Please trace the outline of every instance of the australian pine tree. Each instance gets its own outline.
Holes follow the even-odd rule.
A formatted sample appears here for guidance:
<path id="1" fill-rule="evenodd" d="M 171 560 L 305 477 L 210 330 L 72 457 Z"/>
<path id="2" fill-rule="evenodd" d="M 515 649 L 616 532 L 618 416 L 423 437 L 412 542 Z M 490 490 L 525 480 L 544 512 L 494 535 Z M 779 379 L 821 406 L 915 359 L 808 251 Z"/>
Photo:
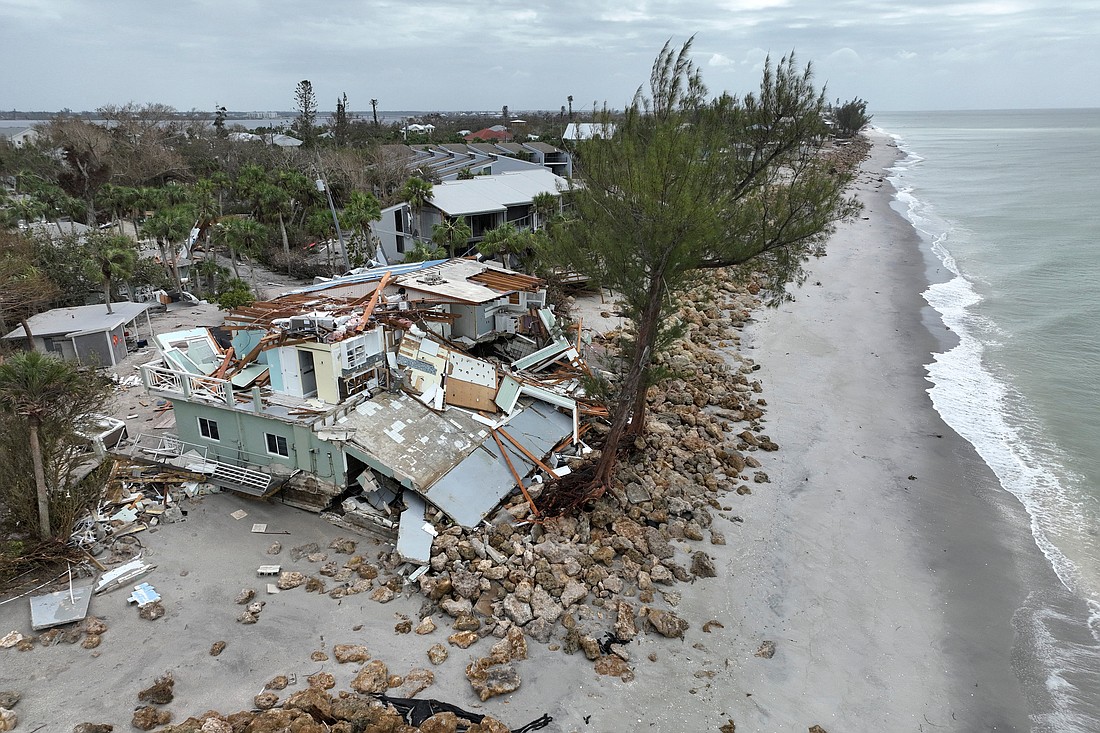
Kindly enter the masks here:
<path id="1" fill-rule="evenodd" d="M 337 146 L 346 146 L 350 123 L 347 111 L 347 96 L 345 92 L 341 97 L 337 99 L 335 113 L 333 123 L 333 134 Z"/>
<path id="2" fill-rule="evenodd" d="M 309 145 L 313 143 L 316 132 L 317 100 L 311 82 L 307 80 L 302 80 L 297 84 L 294 95 L 295 103 L 295 108 L 299 113 L 293 125 L 293 130 L 296 136 L 303 140 L 304 144 Z"/>
<path id="3" fill-rule="evenodd" d="M 643 433 L 647 390 L 655 381 L 654 355 L 676 337 L 676 306 L 698 270 L 739 266 L 750 262 L 768 275 L 772 293 L 782 293 L 786 284 L 801 277 L 803 261 L 839 220 L 854 214 L 859 204 L 844 195 L 848 177 L 835 171 L 819 147 L 824 134 L 824 97 L 813 86 L 810 67 L 798 68 L 793 55 L 765 65 L 759 91 L 740 98 L 724 93 L 711 98 L 691 57 L 691 39 L 677 51 L 666 43 L 653 64 L 648 90 L 641 88 L 614 127 L 605 112 L 607 136 L 582 142 L 578 151 L 581 184 L 570 190 L 573 205 L 569 219 L 555 230 L 558 263 L 586 274 L 619 295 L 633 328 L 624 345 L 621 373 L 608 389 L 611 426 L 589 490 L 597 496 L 608 486 L 626 437 Z"/>

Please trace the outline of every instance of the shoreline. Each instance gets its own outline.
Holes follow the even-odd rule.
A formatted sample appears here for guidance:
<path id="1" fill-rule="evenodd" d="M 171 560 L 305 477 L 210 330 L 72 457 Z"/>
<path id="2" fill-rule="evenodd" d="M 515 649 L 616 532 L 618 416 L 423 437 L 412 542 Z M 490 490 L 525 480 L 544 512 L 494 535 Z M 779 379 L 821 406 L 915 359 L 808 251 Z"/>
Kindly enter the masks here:
<path id="1" fill-rule="evenodd" d="M 1066 591 L 1036 545 L 1024 507 L 1005 489 L 969 444 L 943 422 L 929 400 L 924 366 L 935 352 L 951 347 L 954 338 L 921 296 L 933 272 L 918 234 L 894 206 L 893 187 L 884 179 L 898 152 L 886 135 L 874 134 L 875 146 L 856 186 L 866 207 L 861 220 L 841 227 L 830 241 L 825 260 L 811 264 L 811 283 L 820 274 L 821 289 L 808 285 L 795 293 L 797 301 L 765 314 L 749 329 L 746 344 L 762 364 L 761 377 L 772 402 L 773 438 L 784 448 L 773 473 L 786 486 L 809 483 L 805 496 L 777 497 L 774 509 L 791 528 L 772 541 L 808 545 L 823 534 L 832 542 L 833 559 L 851 558 L 849 567 L 820 566 L 833 590 L 820 583 L 818 594 L 805 567 L 760 574 L 783 589 L 787 607 L 806 606 L 843 590 L 842 617 L 821 640 L 788 610 L 776 614 L 819 648 L 793 661 L 793 671 L 816 682 L 800 684 L 804 694 L 844 700 L 848 715 L 840 729 L 918 730 L 921 723 L 961 730 L 1067 730 L 1069 711 L 1047 689 L 1051 663 L 1028 624 L 1054 608 L 1067 617 L 1080 613 L 1082 604 Z M 854 654 L 866 680 L 858 695 L 813 668 L 813 656 Z M 1061 629 L 1059 642 L 1080 643 L 1086 639 L 1069 628 Z M 842 683 L 854 685 L 849 665 L 841 665 Z M 809 383 L 825 386 L 820 392 L 805 389 Z"/>

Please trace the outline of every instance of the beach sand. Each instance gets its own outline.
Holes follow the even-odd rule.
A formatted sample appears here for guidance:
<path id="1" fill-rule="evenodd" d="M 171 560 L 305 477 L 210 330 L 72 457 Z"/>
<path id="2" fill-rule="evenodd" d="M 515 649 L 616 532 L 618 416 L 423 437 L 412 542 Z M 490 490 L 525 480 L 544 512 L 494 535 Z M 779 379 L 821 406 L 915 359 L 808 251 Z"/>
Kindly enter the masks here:
<path id="1" fill-rule="evenodd" d="M 425 651 L 450 633 L 445 620 L 427 637 L 394 633 L 402 614 L 416 622 L 422 598 L 410 591 L 383 605 L 362 594 L 337 600 L 299 588 L 270 596 L 255 567 L 271 562 L 315 576 L 318 564 L 289 558 L 288 549 L 315 541 L 331 560 L 345 561 L 327 548 L 333 537 L 353 537 L 368 560 L 383 548 L 308 513 L 218 493 L 189 505 L 187 520 L 142 535 L 155 571 L 144 579 L 162 594 L 168 614 L 157 621 L 141 620 L 120 591 L 94 598 L 91 611 L 110 627 L 97 650 L 64 644 L 28 651 L 0 650 L 0 688 L 21 691 L 19 730 L 69 731 L 77 722 L 105 722 L 127 731 L 138 692 L 167 670 L 175 676 L 174 722 L 213 709 L 226 713 L 249 708 L 265 683 L 280 673 L 297 677 L 287 692 L 305 687 L 307 675 L 328 670 L 344 690 L 360 666 L 331 660 L 334 644 L 362 643 L 397 675 L 416 667 L 433 669 L 436 683 L 421 694 L 500 718 L 513 729 L 547 712 L 555 718 L 548 731 L 708 731 L 734 720 L 738 731 L 898 731 L 1029 730 L 1028 710 L 1042 705 L 1043 676 L 1028 680 L 1029 652 L 1017 646 L 1014 615 L 1028 604 L 1028 592 L 1056 595 L 1060 587 L 1034 545 L 1025 514 L 962 440 L 943 424 L 928 402 L 923 367 L 931 351 L 950 345 L 950 337 L 919 296 L 934 271 L 909 224 L 890 208 L 891 190 L 882 173 L 897 152 L 881 135 L 855 186 L 866 207 L 861 219 L 840 227 L 794 302 L 760 313 L 744 334 L 742 352 L 758 361 L 767 404 L 766 431 L 782 448 L 759 456 L 771 483 L 754 484 L 752 495 L 727 494 L 714 522 L 729 544 L 674 542 L 682 552 L 703 548 L 714 557 L 719 576 L 673 587 L 682 597 L 675 610 L 691 623 L 683 641 L 644 633 L 628 646 L 634 681 L 597 675 L 582 654 L 567 655 L 531 641 L 531 658 L 518 664 L 522 688 L 482 704 L 464 677 L 465 664 L 488 653 L 489 637 L 433 668 Z M 239 625 L 234 597 L 250 586 L 266 604 L 255 625 Z M 13 629 L 30 634 L 26 600 L 0 605 L 0 636 Z M 256 521 L 289 535 L 252 534 Z M 755 654 L 765 640 L 776 644 L 771 659 Z M 219 639 L 228 643 L 220 657 L 209 656 L 210 646 Z M 276 539 L 286 548 L 275 558 L 265 552 Z M 328 661 L 310 661 L 316 650 L 328 653 Z M 249 515 L 237 521 L 229 515 L 240 508 Z"/>

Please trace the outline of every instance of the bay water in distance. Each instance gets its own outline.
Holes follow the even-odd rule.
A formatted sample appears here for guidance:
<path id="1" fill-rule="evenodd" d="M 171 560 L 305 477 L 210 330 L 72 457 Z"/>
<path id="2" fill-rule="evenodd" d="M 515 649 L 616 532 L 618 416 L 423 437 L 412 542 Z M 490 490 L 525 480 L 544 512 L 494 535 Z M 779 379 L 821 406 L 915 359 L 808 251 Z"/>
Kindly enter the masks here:
<path id="1" fill-rule="evenodd" d="M 1022 632 L 1035 636 L 1046 685 L 1057 711 L 1036 723 L 1043 730 L 1100 731 L 1100 721 L 1082 719 L 1080 702 L 1100 700 L 1096 677 L 1100 662 L 1100 247 L 1100 109 L 884 113 L 876 114 L 872 124 L 895 139 L 904 157 L 889 171 L 897 208 L 910 221 L 949 276 L 929 286 L 923 297 L 959 339 L 957 345 L 933 356 L 926 368 L 932 402 L 945 421 L 974 447 L 1002 483 L 1027 509 L 1035 541 L 1069 592 L 1083 601 L 1088 612 L 1069 619 L 1050 609 Z M 1051 629 L 1064 624 L 1087 624 L 1093 644 L 1063 644 Z"/>

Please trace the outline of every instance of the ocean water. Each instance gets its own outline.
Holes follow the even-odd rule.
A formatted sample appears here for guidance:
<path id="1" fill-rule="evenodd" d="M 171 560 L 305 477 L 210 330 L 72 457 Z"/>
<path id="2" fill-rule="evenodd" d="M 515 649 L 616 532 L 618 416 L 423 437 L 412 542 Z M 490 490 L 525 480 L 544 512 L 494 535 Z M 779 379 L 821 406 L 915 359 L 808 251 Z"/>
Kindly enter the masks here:
<path id="1" fill-rule="evenodd" d="M 1089 604 L 1089 633 L 1100 642 L 1100 109 L 877 113 L 872 124 L 894 137 L 904 154 L 889 176 L 897 192 L 895 205 L 910 221 L 949 274 L 946 281 L 932 284 L 923 295 L 959 339 L 957 347 L 933 356 L 926 369 L 932 403 L 947 423 L 968 441 L 1030 515 L 1033 537 L 1068 591 Z M 1054 696 L 1072 697 L 1086 693 L 1066 681 L 1074 650 L 1058 649 L 1052 639 L 1047 685 Z M 1052 729 L 1085 730 L 1066 718 Z M 1095 669 L 1097 647 L 1087 650 Z"/>

